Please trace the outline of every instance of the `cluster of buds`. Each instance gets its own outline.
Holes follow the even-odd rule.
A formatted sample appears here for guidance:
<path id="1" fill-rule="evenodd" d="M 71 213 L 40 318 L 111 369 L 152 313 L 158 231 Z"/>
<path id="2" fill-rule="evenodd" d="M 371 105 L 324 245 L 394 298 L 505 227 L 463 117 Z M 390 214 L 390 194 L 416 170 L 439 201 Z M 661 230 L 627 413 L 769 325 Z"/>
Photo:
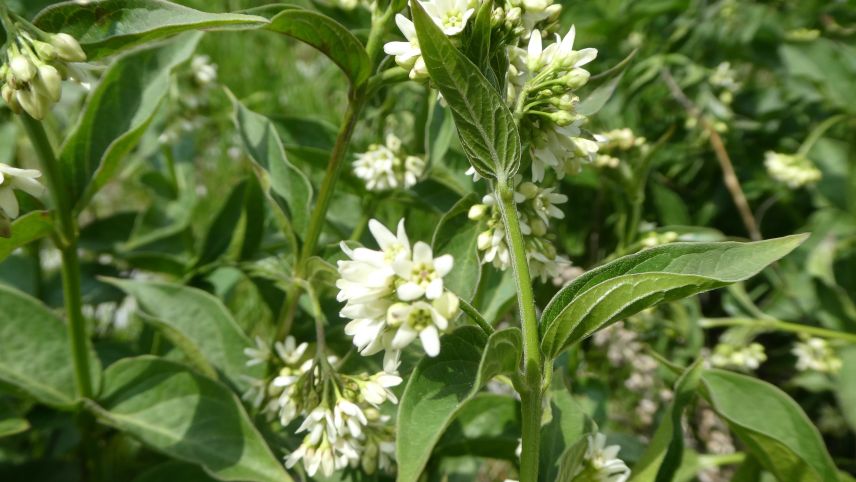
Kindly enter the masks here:
<path id="1" fill-rule="evenodd" d="M 598 153 L 594 160 L 594 166 L 601 168 L 609 168 L 614 169 L 620 166 L 621 160 L 619 156 L 623 156 L 635 149 L 642 155 L 646 154 L 648 150 L 648 146 L 646 138 L 641 136 L 636 136 L 630 128 L 621 128 L 601 133 L 594 136 L 599 145 Z"/>
<path id="2" fill-rule="evenodd" d="M 381 191 L 398 188 L 409 188 L 416 184 L 425 171 L 426 163 L 424 158 L 418 156 L 408 155 L 403 151 L 401 140 L 396 135 L 389 133 L 384 145 L 372 144 L 367 151 L 356 155 L 356 159 L 353 165 L 355 175 L 366 183 L 366 188 L 370 191 Z"/>
<path id="3" fill-rule="evenodd" d="M 554 192 L 554 188 L 543 188 L 530 181 L 522 182 L 522 178 L 517 176 L 514 197 L 520 219 L 520 225 L 531 273 L 543 282 L 550 278 L 558 276 L 563 268 L 571 264 L 564 256 L 559 255 L 548 231 L 552 219 L 564 219 L 564 213 L 557 205 L 568 201 L 567 195 Z M 470 219 L 476 221 L 486 220 L 487 229 L 479 234 L 477 241 L 478 249 L 483 252 L 482 263 L 491 263 L 499 269 L 504 270 L 510 266 L 510 253 L 505 237 L 505 227 L 497 200 L 493 194 L 483 196 L 482 203 L 471 206 L 468 214 Z"/>
<path id="4" fill-rule="evenodd" d="M 73 75 L 73 68 L 67 64 L 74 62 L 86 61 L 86 56 L 79 44 L 72 36 L 63 33 L 55 34 L 47 34 L 42 32 L 17 30 L 7 43 L 3 56 L 5 60 L 0 68 L 0 79 L 4 83 L 0 91 L 4 101 L 14 113 L 18 114 L 23 111 L 36 119 L 42 120 L 53 105 L 60 100 L 62 89 L 61 82 Z"/>
<path id="5" fill-rule="evenodd" d="M 842 367 L 842 360 L 838 357 L 828 341 L 822 338 L 812 337 L 806 337 L 801 341 L 796 343 L 791 351 L 797 358 L 796 366 L 799 371 L 814 371 L 822 373 L 837 373 Z"/>
<path id="6" fill-rule="evenodd" d="M 709 360 L 712 366 L 720 368 L 728 368 L 743 371 L 749 371 L 756 370 L 767 358 L 763 345 L 756 343 L 752 343 L 747 346 L 740 347 L 725 343 L 720 343 L 714 349 L 714 351 Z"/>
<path id="7" fill-rule="evenodd" d="M 769 175 L 775 180 L 785 184 L 791 188 L 797 188 L 817 183 L 822 177 L 821 171 L 806 157 L 799 154 L 791 155 L 769 151 L 765 155 L 765 166 Z"/>
<path id="8" fill-rule="evenodd" d="M 590 73 L 581 67 L 593 60 L 598 52 L 594 49 L 574 50 L 575 30 L 573 26 L 565 37 L 557 36 L 556 41 L 546 47 L 542 46 L 541 32 L 535 29 L 530 37 L 527 49 L 515 47 L 510 49 L 508 98 L 517 114 L 521 116 L 521 128 L 531 140 L 532 176 L 535 181 L 543 181 L 546 168 L 552 168 L 559 178 L 578 171 L 581 160 L 592 160 L 599 147 L 595 141 L 584 136 L 581 127 L 587 118 L 575 110 L 580 98 L 574 93 L 588 82 Z"/>
<path id="9" fill-rule="evenodd" d="M 309 475 L 314 476 L 318 471 L 329 477 L 336 471 L 351 467 L 360 467 L 370 475 L 379 470 L 389 472 L 394 466 L 394 433 L 388 417 L 380 413 L 380 406 L 386 402 L 397 403 L 397 398 L 390 388 L 399 385 L 402 380 L 397 374 L 382 372 L 371 375 L 364 373 L 353 375 L 339 373 L 334 367 L 337 361 L 335 357 L 320 358 L 306 357 L 307 343 L 297 344 L 293 337 L 287 337 L 285 341 L 274 344 L 277 357 L 273 361 L 270 351 L 263 342 L 257 339 L 258 348 L 244 350 L 249 358 L 248 365 L 274 363 L 279 369 L 271 380 L 259 380 L 245 396 L 285 427 L 303 418 L 295 433 L 305 434 L 299 447 L 286 457 L 285 464 L 289 468 L 301 462 Z"/>

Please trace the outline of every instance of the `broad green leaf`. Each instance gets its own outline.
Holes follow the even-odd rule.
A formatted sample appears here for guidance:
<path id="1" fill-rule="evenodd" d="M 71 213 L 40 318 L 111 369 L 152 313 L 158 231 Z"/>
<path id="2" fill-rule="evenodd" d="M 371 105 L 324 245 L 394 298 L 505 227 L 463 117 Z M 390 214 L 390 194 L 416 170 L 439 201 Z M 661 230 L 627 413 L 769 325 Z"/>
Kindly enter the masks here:
<path id="1" fill-rule="evenodd" d="M 466 301 L 472 301 L 479 283 L 482 269 L 477 248 L 477 238 L 481 229 L 480 223 L 471 221 L 468 217 L 468 211 L 471 206 L 478 202 L 478 198 L 474 193 L 458 201 L 440 220 L 434 233 L 432 243 L 435 256 L 446 254 L 452 255 L 454 259 L 454 269 L 444 279 L 444 285 L 454 293 Z"/>
<path id="2" fill-rule="evenodd" d="M 4 260 L 16 249 L 48 235 L 52 232 L 53 225 L 50 213 L 46 211 L 32 211 L 20 217 L 11 223 L 11 231 L 9 237 L 0 237 L 0 261 Z"/>
<path id="3" fill-rule="evenodd" d="M 312 46 L 327 56 L 342 69 L 351 82 L 353 87 L 359 87 L 366 81 L 371 73 L 371 63 L 364 46 L 348 29 L 329 17 L 317 12 L 299 9 L 287 9 L 272 18 L 266 29 L 287 35 Z"/>
<path id="4" fill-rule="evenodd" d="M 70 346 L 65 323 L 39 301 L 11 288 L 0 285 L 0 360 L 0 380 L 20 389 L 40 402 L 55 407 L 69 407 L 76 403 L 76 393 Z M 90 357 L 91 374 L 94 386 L 98 386 L 99 363 L 93 351 Z"/>
<path id="5" fill-rule="evenodd" d="M 496 324 L 500 319 L 503 314 L 510 310 L 516 300 L 516 286 L 513 274 L 510 270 L 501 271 L 491 266 L 484 266 L 483 273 L 477 299 L 473 304 L 482 314 L 489 323 Z"/>
<path id="6" fill-rule="evenodd" d="M 454 420 L 435 447 L 434 454 L 440 456 L 461 456 L 465 455 L 510 460 L 516 460 L 516 450 L 518 446 L 520 433 L 520 404 L 515 398 L 491 393 L 480 393 L 463 404 L 458 411 Z"/>
<path id="7" fill-rule="evenodd" d="M 220 29 L 253 28 L 266 24 L 267 20 L 263 17 L 226 13 L 207 13 L 163 0 L 104 0 L 96 2 L 67 1 L 50 6 L 41 12 L 34 21 L 36 25 L 46 31 L 67 33 L 78 39 L 90 62 L 135 46 L 185 31 L 199 29 Z"/>
<path id="8" fill-rule="evenodd" d="M 766 382 L 741 374 L 720 370 L 707 370 L 702 375 L 701 381 L 711 406 L 719 416 L 728 422 L 730 428 L 744 444 L 748 452 L 759 461 L 764 468 L 783 482 L 832 482 L 838 480 L 837 470 L 818 431 L 797 403 L 778 388 Z"/>
<path id="9" fill-rule="evenodd" d="M 587 116 L 592 116 L 601 110 L 606 104 L 612 96 L 615 90 L 623 77 L 623 72 L 604 84 L 599 86 L 586 96 L 579 104 L 575 110 L 579 114 Z"/>
<path id="10" fill-rule="evenodd" d="M 243 349 L 254 346 L 250 339 L 244 334 L 232 316 L 219 299 L 201 290 L 187 286 L 151 281 L 138 281 L 114 279 L 106 280 L 135 298 L 144 313 L 150 316 L 154 322 L 168 326 L 182 335 L 185 341 L 178 347 L 191 345 L 193 349 L 188 351 L 188 355 L 194 360 L 197 353 L 201 353 L 212 366 L 221 371 L 227 380 L 241 390 L 247 388 L 247 381 L 244 376 L 261 379 L 263 368 L 259 366 L 247 367 Z"/>
<path id="11" fill-rule="evenodd" d="M 217 480 L 211 476 L 198 466 L 182 462 L 174 461 L 170 461 L 158 465 L 135 478 L 132 482 L 213 482 Z"/>
<path id="12" fill-rule="evenodd" d="M 840 355 L 842 362 L 842 367 L 837 378 L 837 388 L 836 392 L 840 408 L 852 431 L 856 433 L 856 347 L 849 347 L 840 351 Z"/>
<path id="13" fill-rule="evenodd" d="M 206 471 L 220 480 L 234 481 L 281 482 L 292 480 L 253 425 L 237 397 L 226 387 L 214 380 L 196 373 L 181 364 L 149 356 L 124 359 L 110 366 L 104 373 L 104 389 L 97 402 L 88 404 L 101 421 L 137 438 L 147 445 L 173 458 L 201 465 Z"/>
<path id="14" fill-rule="evenodd" d="M 17 434 L 28 430 L 30 426 L 29 422 L 24 418 L 19 415 L 4 403 L 0 403 L 0 438 Z"/>
<path id="15" fill-rule="evenodd" d="M 60 161 L 65 171 L 72 202 L 77 210 L 81 210 L 92 196 L 112 178 L 126 154 L 137 144 L 169 89 L 171 73 L 175 67 L 189 59 L 201 37 L 200 33 L 188 33 L 169 43 L 131 52 L 119 59 L 109 68 L 91 94 L 74 129 L 63 145 L 60 155 Z"/>
<path id="16" fill-rule="evenodd" d="M 447 102 L 452 113 L 461 143 L 473 167 L 484 177 L 510 179 L 515 175 L 519 167 L 521 152 L 521 142 L 513 116 L 496 90 L 471 61 L 457 49 L 424 10 L 419 2 L 413 1 L 411 5 L 412 14 L 424 61 L 432 80 Z"/>
<path id="17" fill-rule="evenodd" d="M 549 392 L 550 420 L 541 427 L 541 440 L 539 480 L 543 482 L 553 482 L 559 480 L 559 474 L 567 471 L 563 465 L 569 458 L 570 452 L 583 438 L 586 434 L 591 432 L 594 428 L 593 422 L 575 400 L 563 381 L 562 377 L 557 374 L 552 382 Z"/>
<path id="18" fill-rule="evenodd" d="M 312 187 L 307 177 L 290 162 L 274 125 L 269 119 L 246 108 L 230 93 L 234 110 L 234 121 L 244 144 L 250 156 L 261 170 L 256 172 L 260 175 L 260 183 L 264 186 L 268 186 L 267 191 L 277 206 L 290 220 L 296 231 L 302 236 L 308 227 L 312 197 Z"/>
<path id="19" fill-rule="evenodd" d="M 522 336 L 519 329 L 511 328 L 496 332 L 488 337 L 477 327 L 465 326 L 441 337 L 441 351 L 437 357 L 424 357 L 411 375 L 401 400 L 398 413 L 398 427 L 396 440 L 397 458 L 399 469 L 397 482 L 416 482 L 429 459 L 435 445 L 463 405 L 474 396 L 485 383 L 495 376 L 517 370 L 521 356 Z"/>
<path id="20" fill-rule="evenodd" d="M 771 263 L 786 255 L 806 239 L 806 235 L 794 235 L 786 237 L 749 243 L 728 242 L 708 243 L 675 243 L 652 248 L 633 255 L 623 257 L 585 273 L 555 295 L 543 312 L 541 320 L 542 350 L 550 357 L 554 357 L 565 348 L 578 342 L 611 323 L 658 304 L 683 298 L 750 278 Z"/>
<path id="21" fill-rule="evenodd" d="M 680 466 L 684 456 L 682 416 L 685 408 L 694 397 L 702 374 L 702 364 L 697 362 L 685 370 L 676 382 L 674 390 L 674 397 L 668 411 L 662 418 L 656 432 L 647 449 L 638 463 L 634 466 L 631 480 L 643 482 L 667 482 L 673 480 Z"/>

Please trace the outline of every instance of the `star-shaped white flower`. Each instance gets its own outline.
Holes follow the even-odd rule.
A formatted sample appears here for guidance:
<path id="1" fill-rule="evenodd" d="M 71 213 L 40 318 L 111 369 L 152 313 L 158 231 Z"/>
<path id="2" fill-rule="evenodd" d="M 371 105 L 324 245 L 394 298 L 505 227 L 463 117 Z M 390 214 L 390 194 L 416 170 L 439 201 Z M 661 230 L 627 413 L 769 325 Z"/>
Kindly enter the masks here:
<path id="1" fill-rule="evenodd" d="M 419 241 L 413 247 L 412 259 L 400 258 L 393 263 L 393 268 L 396 274 L 406 281 L 397 288 L 397 296 L 404 301 L 412 301 L 424 296 L 430 300 L 438 298 L 443 292 L 443 277 L 450 272 L 453 266 L 453 259 L 451 255 L 444 255 L 434 259 L 431 247 L 426 243 Z"/>
<path id="2" fill-rule="evenodd" d="M 35 197 L 40 197 L 44 190 L 43 186 L 36 180 L 41 176 L 41 172 L 33 169 L 21 169 L 0 163 L 0 212 L 10 219 L 16 219 L 20 213 L 19 204 L 13 190 L 21 190 Z"/>
<path id="3" fill-rule="evenodd" d="M 453 36 L 463 31 L 469 19 L 473 14 L 475 9 L 470 7 L 469 0 L 433 0 L 420 3 L 426 12 L 447 36 Z"/>

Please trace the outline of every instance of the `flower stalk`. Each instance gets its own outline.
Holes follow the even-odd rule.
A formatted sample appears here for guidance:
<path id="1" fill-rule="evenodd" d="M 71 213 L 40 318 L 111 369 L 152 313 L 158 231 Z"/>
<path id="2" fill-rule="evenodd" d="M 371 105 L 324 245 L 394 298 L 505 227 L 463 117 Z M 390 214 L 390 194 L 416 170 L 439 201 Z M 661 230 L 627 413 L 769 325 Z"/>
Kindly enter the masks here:
<path id="1" fill-rule="evenodd" d="M 76 389 L 79 397 L 86 398 L 93 396 L 93 390 L 89 362 L 88 344 L 85 321 L 82 311 L 81 279 L 80 266 L 77 249 L 77 225 L 72 213 L 72 208 L 61 168 L 41 122 L 22 112 L 20 118 L 39 158 L 54 205 L 54 210 L 57 226 L 55 241 L 61 252 L 63 295 L 68 322 L 67 326 L 72 356 Z"/>

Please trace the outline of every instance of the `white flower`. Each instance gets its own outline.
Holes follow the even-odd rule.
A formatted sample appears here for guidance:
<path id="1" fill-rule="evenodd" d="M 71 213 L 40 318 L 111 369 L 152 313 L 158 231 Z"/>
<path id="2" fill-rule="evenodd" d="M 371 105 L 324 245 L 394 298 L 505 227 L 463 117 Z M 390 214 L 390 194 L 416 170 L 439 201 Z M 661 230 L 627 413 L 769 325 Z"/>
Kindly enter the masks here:
<path id="1" fill-rule="evenodd" d="M 423 301 L 417 301 L 413 303 L 397 303 L 391 306 L 388 312 L 387 321 L 388 325 L 397 329 L 389 345 L 394 350 L 401 350 L 408 345 L 418 336 L 425 351 L 430 356 L 435 356 L 439 353 L 440 347 L 439 336 L 441 332 L 447 330 L 449 319 L 458 312 L 459 299 L 447 291 L 430 303 Z"/>
<path id="2" fill-rule="evenodd" d="M 397 386 L 402 382 L 402 378 L 396 374 L 384 371 L 371 376 L 357 382 L 362 398 L 371 405 L 377 407 L 387 400 L 394 404 L 398 404 L 398 400 L 395 395 L 389 388 Z"/>
<path id="3" fill-rule="evenodd" d="M 294 366 L 298 364 L 303 357 L 309 344 L 305 342 L 297 345 L 295 338 L 292 336 L 287 336 L 284 342 L 275 342 L 274 347 L 280 359 L 287 365 Z"/>
<path id="4" fill-rule="evenodd" d="M 428 74 L 426 66 L 422 57 L 414 25 L 411 21 L 401 14 L 397 14 L 395 18 L 396 23 L 407 41 L 403 42 L 399 41 L 389 42 L 384 45 L 384 52 L 389 55 L 393 55 L 397 64 L 401 67 L 410 71 L 409 75 L 411 79 L 415 80 L 427 78 Z"/>
<path id="5" fill-rule="evenodd" d="M 801 371 L 811 370 L 823 373 L 836 373 L 842 368 L 842 360 L 837 356 L 827 340 L 815 337 L 811 337 L 795 344 L 792 352 L 797 358 L 796 368 Z"/>
<path id="6" fill-rule="evenodd" d="M 387 134 L 386 145 L 371 145 L 367 151 L 357 154 L 355 162 L 353 163 L 355 176 L 365 181 L 367 190 L 374 191 L 380 191 L 402 187 L 409 188 L 416 184 L 424 172 L 426 163 L 423 158 L 410 155 L 403 158 L 401 150 L 401 140 L 393 134 Z"/>
<path id="7" fill-rule="evenodd" d="M 419 241 L 414 245 L 412 259 L 400 258 L 393 263 L 393 268 L 396 274 L 405 282 L 397 287 L 397 294 L 400 299 L 406 301 L 416 300 L 424 295 L 427 299 L 432 300 L 439 298 L 444 292 L 443 277 L 451 271 L 453 266 L 453 259 L 451 255 L 444 255 L 434 259 L 431 247 L 426 243 Z"/>
<path id="8" fill-rule="evenodd" d="M 617 445 L 606 446 L 606 435 L 597 432 L 596 434 L 587 436 L 588 444 L 584 458 L 586 465 L 598 475 L 600 480 L 606 482 L 626 482 L 632 472 L 623 461 L 617 457 L 621 447 Z"/>
<path id="9" fill-rule="evenodd" d="M 257 336 L 255 337 L 256 348 L 249 347 L 244 349 L 243 352 L 248 358 L 246 365 L 251 366 L 259 365 L 267 362 L 270 357 L 270 350 L 266 342 L 261 337 Z"/>
<path id="10" fill-rule="evenodd" d="M 763 345 L 756 343 L 752 343 L 747 346 L 741 347 L 720 343 L 714 348 L 714 352 L 710 359 L 710 361 L 713 366 L 725 368 L 732 368 L 740 370 L 755 370 L 767 359 Z"/>
<path id="11" fill-rule="evenodd" d="M 470 0 L 433 0 L 420 3 L 435 23 L 448 36 L 453 36 L 463 31 L 469 19 L 473 14 L 475 9 L 470 7 Z"/>
<path id="12" fill-rule="evenodd" d="M 765 155 L 765 166 L 770 176 L 774 179 L 787 185 L 792 188 L 796 188 L 817 183 L 822 177 L 822 173 L 808 158 L 798 155 L 790 155 L 768 151 Z"/>
<path id="13" fill-rule="evenodd" d="M 210 57 L 206 55 L 195 55 L 191 62 L 191 71 L 196 82 L 201 85 L 207 85 L 217 81 L 217 66 L 210 61 Z"/>
<path id="14" fill-rule="evenodd" d="M 0 213 L 11 219 L 17 218 L 20 212 L 19 204 L 13 190 L 21 190 L 35 197 L 40 197 L 44 190 L 43 186 L 35 179 L 41 177 L 41 172 L 33 169 L 21 169 L 0 163 Z"/>

